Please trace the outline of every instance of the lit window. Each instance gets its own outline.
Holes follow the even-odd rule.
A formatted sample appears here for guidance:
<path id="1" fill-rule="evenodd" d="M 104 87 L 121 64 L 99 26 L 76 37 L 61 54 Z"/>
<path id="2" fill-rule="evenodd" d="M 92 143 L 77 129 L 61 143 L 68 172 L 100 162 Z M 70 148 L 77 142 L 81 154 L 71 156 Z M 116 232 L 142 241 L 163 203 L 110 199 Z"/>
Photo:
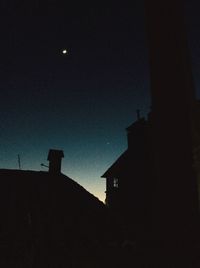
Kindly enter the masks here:
<path id="1" fill-rule="evenodd" d="M 114 178 L 113 182 L 113 186 L 116 188 L 118 188 L 119 185 L 118 180 L 117 178 Z"/>

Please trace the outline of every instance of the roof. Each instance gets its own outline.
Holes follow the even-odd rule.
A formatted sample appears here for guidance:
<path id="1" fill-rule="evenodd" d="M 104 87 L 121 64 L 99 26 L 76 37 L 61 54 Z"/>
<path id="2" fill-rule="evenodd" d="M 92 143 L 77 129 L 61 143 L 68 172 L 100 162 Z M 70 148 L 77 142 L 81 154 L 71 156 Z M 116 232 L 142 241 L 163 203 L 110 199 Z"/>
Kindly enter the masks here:
<path id="1" fill-rule="evenodd" d="M 121 172 L 123 172 L 123 171 L 129 164 L 130 154 L 128 150 L 127 150 L 113 163 L 101 177 L 104 178 L 118 177 Z"/>
<path id="2" fill-rule="evenodd" d="M 139 119 L 132 124 L 128 127 L 126 129 L 127 131 L 131 131 L 138 128 L 139 127 L 146 125 L 147 122 L 145 118 L 143 117 Z"/>
<path id="3" fill-rule="evenodd" d="M 102 206 L 103 204 L 99 199 L 90 193 L 83 187 L 73 180 L 67 176 L 61 173 L 59 174 L 52 174 L 48 172 L 44 171 L 20 170 L 4 169 L 0 169 L 0 188 L 3 192 L 5 189 L 12 188 L 14 191 L 22 193 L 29 192 L 30 194 L 34 194 L 34 191 L 40 189 L 39 191 L 42 191 L 44 195 L 48 192 L 53 192 L 59 195 L 60 191 L 66 196 L 66 200 L 70 198 L 80 200 L 78 201 L 83 202 L 82 198 L 91 203 L 96 203 L 97 206 Z"/>
<path id="4" fill-rule="evenodd" d="M 141 150 L 140 146 L 135 146 L 134 148 L 130 148 L 130 147 L 113 163 L 101 177 L 104 178 L 113 178 L 125 175 L 129 170 L 133 168 L 133 163 L 135 163 L 134 166 L 135 169 L 138 165 L 138 162 L 141 157 Z M 143 138 L 142 134 L 144 133 L 144 130 L 146 130 L 147 122 L 145 118 L 140 118 L 128 127 L 126 129 L 129 133 L 130 131 L 132 136 L 134 133 L 134 139 L 139 136 Z"/>
<path id="5" fill-rule="evenodd" d="M 11 256 L 13 261 L 19 260 L 19 266 L 23 263 L 24 257 L 29 260 L 29 251 L 19 251 L 19 249 L 25 249 L 33 244 L 36 250 L 47 250 L 50 243 L 50 252 L 54 252 L 57 259 L 69 261 L 69 256 L 75 256 L 82 253 L 84 249 L 88 250 L 88 254 L 92 252 L 88 249 L 95 247 L 99 250 L 99 246 L 103 245 L 104 239 L 110 233 L 107 227 L 108 215 L 107 208 L 103 203 L 77 183 L 68 177 L 62 174 L 53 175 L 48 172 L 34 171 L 16 170 L 0 169 L 0 200 L 1 222 L 1 240 L 5 241 L 6 245 L 0 248 L 6 256 Z M 34 261 L 40 261 L 37 255 L 30 259 Z M 70 254 L 66 255 L 67 250 L 70 246 Z M 41 257 L 42 263 L 42 267 L 46 266 L 43 262 L 44 259 Z M 38 241 L 42 241 L 42 243 L 35 243 Z M 22 253 L 25 254 L 22 259 Z"/>

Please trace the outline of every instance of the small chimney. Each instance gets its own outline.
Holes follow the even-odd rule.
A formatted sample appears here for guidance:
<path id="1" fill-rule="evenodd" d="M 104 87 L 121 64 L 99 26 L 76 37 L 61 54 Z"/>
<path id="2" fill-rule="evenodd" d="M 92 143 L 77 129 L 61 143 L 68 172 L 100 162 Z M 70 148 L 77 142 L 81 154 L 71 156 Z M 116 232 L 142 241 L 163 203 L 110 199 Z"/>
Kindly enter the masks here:
<path id="1" fill-rule="evenodd" d="M 58 150 L 50 149 L 49 151 L 47 160 L 49 161 L 49 173 L 56 174 L 60 174 L 61 172 L 61 163 L 62 159 L 64 156 L 64 154 L 62 150 Z"/>

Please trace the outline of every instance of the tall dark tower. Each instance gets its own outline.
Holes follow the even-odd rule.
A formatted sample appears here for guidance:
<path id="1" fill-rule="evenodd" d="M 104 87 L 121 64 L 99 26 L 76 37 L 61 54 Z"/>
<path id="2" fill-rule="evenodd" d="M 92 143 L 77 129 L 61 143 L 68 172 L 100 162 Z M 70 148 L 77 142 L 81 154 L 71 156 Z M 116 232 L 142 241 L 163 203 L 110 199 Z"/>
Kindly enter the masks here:
<path id="1" fill-rule="evenodd" d="M 155 157 L 155 189 L 153 206 L 152 227 L 151 239 L 154 240 L 154 246 L 161 249 L 160 255 L 165 254 L 169 257 L 176 256 L 177 264 L 182 257 L 186 263 L 190 259 L 197 234 L 196 229 L 198 214 L 197 182 L 193 168 L 192 145 L 192 119 L 194 96 L 194 89 L 188 51 L 184 21 L 183 0 L 170 0 L 166 1 L 154 0 L 145 0 L 146 16 L 149 50 L 150 66 L 152 109 L 153 146 Z M 174 266 L 172 262 L 170 267 L 183 267 L 181 266 Z"/>

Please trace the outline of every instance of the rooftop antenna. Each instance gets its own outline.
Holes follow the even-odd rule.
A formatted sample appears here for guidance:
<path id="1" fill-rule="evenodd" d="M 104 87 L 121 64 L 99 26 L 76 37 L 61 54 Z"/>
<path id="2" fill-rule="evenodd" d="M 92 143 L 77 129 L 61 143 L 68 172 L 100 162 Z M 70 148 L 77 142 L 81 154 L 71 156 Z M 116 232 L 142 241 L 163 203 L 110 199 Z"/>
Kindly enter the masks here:
<path id="1" fill-rule="evenodd" d="M 21 170 L 21 161 L 19 153 L 18 155 L 18 162 L 19 170 Z"/>
<path id="2" fill-rule="evenodd" d="M 42 163 L 41 162 L 41 166 L 44 167 L 49 168 L 49 166 Z"/>
<path id="3" fill-rule="evenodd" d="M 140 110 L 138 109 L 136 110 L 137 116 L 137 120 L 140 120 Z"/>

